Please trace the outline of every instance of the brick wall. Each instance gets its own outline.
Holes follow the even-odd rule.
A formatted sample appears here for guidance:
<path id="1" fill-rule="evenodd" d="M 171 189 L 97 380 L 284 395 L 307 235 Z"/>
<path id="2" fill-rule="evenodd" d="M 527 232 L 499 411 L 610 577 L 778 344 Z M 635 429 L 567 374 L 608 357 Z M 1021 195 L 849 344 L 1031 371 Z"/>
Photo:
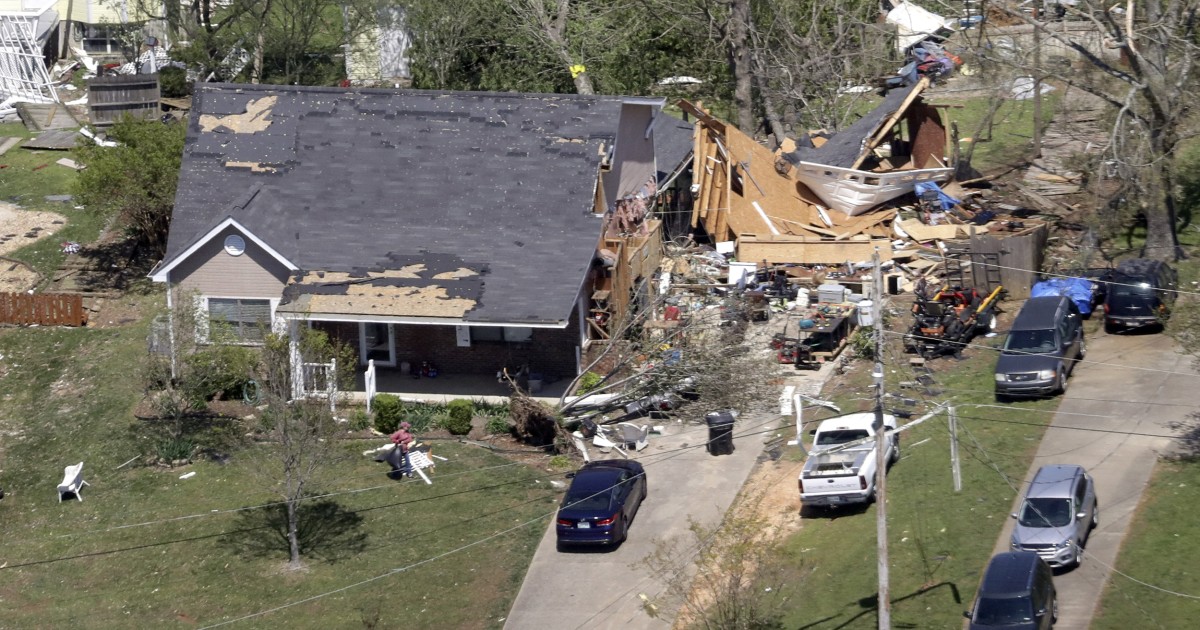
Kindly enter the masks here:
<path id="1" fill-rule="evenodd" d="M 572 325 L 565 329 L 533 329 L 531 342 L 516 343 L 473 341 L 471 347 L 458 347 L 455 326 L 415 325 L 393 325 L 398 364 L 407 361 L 415 368 L 423 361 L 431 361 L 441 372 L 451 374 L 495 374 L 502 366 L 514 370 L 527 363 L 531 372 L 540 373 L 548 377 L 573 378 L 576 374 L 576 349 L 579 337 L 578 328 L 572 315 Z M 358 324 L 353 322 L 317 322 L 312 325 L 357 349 L 359 345 Z"/>

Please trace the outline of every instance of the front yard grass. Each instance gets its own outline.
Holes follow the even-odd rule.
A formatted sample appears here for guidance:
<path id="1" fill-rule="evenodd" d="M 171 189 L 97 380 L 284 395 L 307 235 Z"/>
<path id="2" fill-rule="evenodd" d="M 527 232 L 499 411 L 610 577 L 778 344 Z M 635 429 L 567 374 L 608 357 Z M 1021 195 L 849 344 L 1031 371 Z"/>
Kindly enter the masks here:
<path id="1" fill-rule="evenodd" d="M 311 545 L 303 571 L 286 571 L 286 547 L 270 520 L 278 510 L 245 508 L 276 500 L 255 472 L 272 457 L 268 446 L 248 446 L 222 461 L 208 460 L 173 469 L 120 464 L 140 454 L 129 435 L 135 405 L 143 393 L 137 367 L 144 357 L 148 323 L 106 329 L 0 328 L 0 482 L 7 495 L 0 503 L 6 541 L 0 548 L 0 627 L 191 627 L 240 617 L 385 575 L 360 586 L 247 621 L 245 627 L 293 627 L 308 628 L 394 626 L 481 628 L 500 627 L 558 499 L 543 471 L 512 463 L 481 449 L 434 441 L 433 452 L 450 460 L 439 463 L 433 485 L 388 480 L 385 467 L 360 453 L 386 440 L 346 441 L 347 459 L 317 491 L 339 492 L 322 516 L 309 519 Z M 84 461 L 83 501 L 58 501 L 55 490 L 64 466 Z"/>
<path id="2" fill-rule="evenodd" d="M 1110 577 L 1092 627 L 1096 629 L 1150 628 L 1192 628 L 1200 608 L 1200 571 L 1197 567 L 1196 539 L 1200 536 L 1200 522 L 1195 517 L 1195 507 L 1200 501 L 1200 468 L 1195 460 L 1160 462 L 1146 490 L 1123 543 L 1116 565 L 1118 572 Z"/>
<path id="3" fill-rule="evenodd" d="M 923 388 L 899 388 L 901 382 L 914 382 L 919 375 L 908 366 L 908 354 L 890 353 L 886 365 L 888 391 L 917 403 L 910 406 L 900 399 L 890 398 L 886 409 L 910 411 L 915 419 L 939 400 L 951 400 L 957 405 L 963 492 L 953 492 L 948 424 L 944 413 L 901 435 L 902 459 L 889 474 L 887 488 L 892 620 L 894 627 L 955 628 L 961 625 L 963 610 L 969 606 L 1015 496 L 1052 414 L 1057 399 L 996 405 L 993 400 L 994 350 L 971 348 L 960 363 L 949 357 L 934 360 L 934 395 L 924 393 Z M 784 591 L 789 603 L 784 628 L 872 628 L 876 626 L 876 511 L 874 505 L 864 510 L 806 511 L 800 529 L 781 546 L 781 561 L 792 572 Z M 869 366 L 859 361 L 850 380 L 858 386 L 835 397 L 844 411 L 870 410 Z M 975 340 L 995 347 L 1003 337 Z"/>

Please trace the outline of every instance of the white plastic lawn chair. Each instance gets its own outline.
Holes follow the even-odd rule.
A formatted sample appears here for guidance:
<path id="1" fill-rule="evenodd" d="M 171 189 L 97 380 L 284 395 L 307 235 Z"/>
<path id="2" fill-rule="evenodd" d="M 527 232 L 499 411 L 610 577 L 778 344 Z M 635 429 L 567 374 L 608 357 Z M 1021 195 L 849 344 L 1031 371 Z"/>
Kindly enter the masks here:
<path id="1" fill-rule="evenodd" d="M 625 448 L 631 448 L 636 451 L 640 451 L 646 448 L 648 444 L 648 437 L 650 430 L 650 425 L 637 425 L 627 422 L 621 422 L 616 425 L 620 433 Z"/>
<path id="2" fill-rule="evenodd" d="M 82 501 L 81 494 L 82 486 L 89 485 L 82 477 L 83 462 L 79 462 L 78 464 L 65 467 L 63 480 L 58 486 L 59 503 L 65 494 L 73 494 L 80 501 Z"/>

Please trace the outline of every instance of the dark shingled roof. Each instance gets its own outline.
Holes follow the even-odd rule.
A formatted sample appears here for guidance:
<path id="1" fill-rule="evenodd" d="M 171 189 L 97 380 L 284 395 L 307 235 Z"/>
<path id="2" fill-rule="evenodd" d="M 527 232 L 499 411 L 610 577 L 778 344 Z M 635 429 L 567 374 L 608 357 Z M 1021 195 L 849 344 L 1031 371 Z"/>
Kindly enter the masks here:
<path id="1" fill-rule="evenodd" d="M 925 88 L 920 84 L 915 84 L 907 89 L 892 89 L 885 96 L 882 102 L 871 111 L 843 130 L 830 137 L 820 148 L 802 147 L 791 153 L 782 155 L 789 163 L 796 164 L 806 162 L 850 169 L 861 153 L 864 142 L 877 131 L 879 126 L 889 117 L 896 112 L 913 91 Z"/>
<path id="2" fill-rule="evenodd" d="M 655 157 L 657 168 L 657 183 L 661 187 L 684 160 L 689 159 L 694 148 L 694 123 L 684 121 L 664 113 L 658 116 L 654 127 Z"/>
<path id="3" fill-rule="evenodd" d="M 357 274 L 425 263 L 429 285 L 444 285 L 431 276 L 464 267 L 481 273 L 470 294 L 477 304 L 464 317 L 477 322 L 565 323 L 593 258 L 602 221 L 591 213 L 602 145 L 612 147 L 623 101 L 616 97 L 407 91 L 214 84 L 199 84 L 194 98 L 167 252 L 169 262 L 229 215 L 304 271 L 341 271 Z M 258 117 L 218 118 L 247 113 L 248 104 Z"/>

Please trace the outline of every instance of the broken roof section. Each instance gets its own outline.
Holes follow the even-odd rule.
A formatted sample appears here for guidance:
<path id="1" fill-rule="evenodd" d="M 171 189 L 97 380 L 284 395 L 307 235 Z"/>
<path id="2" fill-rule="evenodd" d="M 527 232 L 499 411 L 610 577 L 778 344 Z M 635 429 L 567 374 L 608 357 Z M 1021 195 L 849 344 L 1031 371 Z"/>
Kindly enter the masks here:
<path id="1" fill-rule="evenodd" d="M 58 19 L 58 15 L 52 8 L 53 2 L 47 1 L 43 7 L 13 11 L 0 11 L 0 102 L 10 103 L 19 102 L 49 103 L 59 101 L 46 69 L 42 50 Z"/>
<path id="2" fill-rule="evenodd" d="M 418 318 L 447 318 L 500 325 L 565 326 L 592 261 L 603 224 L 593 212 L 602 160 L 616 138 L 624 101 L 619 97 L 410 91 L 218 84 L 197 85 L 164 267 L 229 215 L 302 271 L 288 285 L 280 311 Z"/>
<path id="3" fill-rule="evenodd" d="M 954 171 L 945 162 L 946 132 L 937 109 L 925 103 L 920 96 L 931 83 L 930 77 L 922 77 L 909 88 L 890 90 L 877 107 L 842 131 L 826 139 L 819 146 L 798 148 L 780 155 L 786 162 L 796 167 L 794 177 L 803 182 L 826 204 L 851 216 L 864 213 L 886 202 L 913 191 L 916 183 L 947 181 Z M 881 150 L 886 140 L 887 150 Z"/>

